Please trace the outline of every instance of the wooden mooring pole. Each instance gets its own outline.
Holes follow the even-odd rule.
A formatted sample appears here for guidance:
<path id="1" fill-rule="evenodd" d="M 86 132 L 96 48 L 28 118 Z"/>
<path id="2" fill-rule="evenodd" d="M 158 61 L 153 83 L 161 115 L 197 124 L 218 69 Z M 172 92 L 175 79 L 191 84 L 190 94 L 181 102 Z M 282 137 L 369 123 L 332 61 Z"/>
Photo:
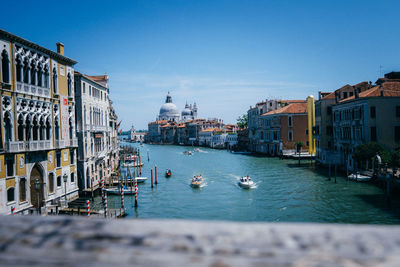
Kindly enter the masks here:
<path id="1" fill-rule="evenodd" d="M 153 188 L 153 169 L 151 169 L 151 188 Z"/>
<path id="2" fill-rule="evenodd" d="M 157 167 L 155 164 L 155 184 L 157 185 L 158 184 L 157 179 Z"/>

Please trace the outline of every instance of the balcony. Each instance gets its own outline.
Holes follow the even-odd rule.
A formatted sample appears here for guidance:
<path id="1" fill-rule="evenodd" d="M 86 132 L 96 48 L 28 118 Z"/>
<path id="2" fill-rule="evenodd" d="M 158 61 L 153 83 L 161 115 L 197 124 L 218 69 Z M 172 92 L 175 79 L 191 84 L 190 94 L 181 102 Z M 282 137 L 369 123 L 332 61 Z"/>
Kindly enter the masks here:
<path id="1" fill-rule="evenodd" d="M 76 138 L 72 138 L 74 139 L 70 139 L 68 145 L 69 143 L 69 147 L 77 147 L 78 145 L 78 139 Z"/>
<path id="2" fill-rule="evenodd" d="M 52 148 L 50 140 L 38 140 L 34 141 L 27 141 L 26 144 L 26 148 L 28 151 L 32 151 L 45 150 L 50 149 Z"/>
<path id="3" fill-rule="evenodd" d="M 25 151 L 25 142 L 23 141 L 8 141 L 10 142 L 6 142 L 6 146 L 5 147 L 7 152 L 20 152 Z"/>
<path id="4" fill-rule="evenodd" d="M 85 126 L 85 130 L 89 130 L 93 132 L 102 132 L 107 131 L 110 129 L 106 126 L 100 125 L 94 125 L 86 124 Z"/>
<path id="5" fill-rule="evenodd" d="M 28 94 L 41 97 L 50 97 L 50 90 L 51 89 L 38 86 L 26 84 L 26 83 L 17 82 L 16 85 L 16 91 L 21 93 Z"/>
<path id="6" fill-rule="evenodd" d="M 64 148 L 66 147 L 65 140 L 55 140 L 55 147 L 58 148 Z"/>

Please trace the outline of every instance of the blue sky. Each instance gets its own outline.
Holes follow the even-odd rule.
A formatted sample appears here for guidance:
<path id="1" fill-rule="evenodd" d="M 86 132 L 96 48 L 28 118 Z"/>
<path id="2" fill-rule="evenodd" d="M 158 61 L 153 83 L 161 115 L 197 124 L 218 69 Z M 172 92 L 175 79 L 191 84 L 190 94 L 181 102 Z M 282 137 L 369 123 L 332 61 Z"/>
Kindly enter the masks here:
<path id="1" fill-rule="evenodd" d="M 317 95 L 318 91 L 334 90 L 347 83 L 352 84 L 367 80 L 375 81 L 383 73 L 400 69 L 399 3 L 392 1 L 243 1 L 236 0 L 211 1 L 71 1 L 65 2 L 43 1 L 8 1 L 2 16 L 0 27 L 29 40 L 54 50 L 56 41 L 65 43 L 65 55 L 77 61 L 76 70 L 91 75 L 109 74 L 110 93 L 119 117 L 122 121 L 122 129 L 127 129 L 133 124 L 138 129 L 147 128 L 147 123 L 155 119 L 168 91 L 171 91 L 174 103 L 182 110 L 186 101 L 198 103 L 200 117 L 218 117 L 231 124 L 252 105 L 265 98 L 304 99 L 310 94 Z"/>

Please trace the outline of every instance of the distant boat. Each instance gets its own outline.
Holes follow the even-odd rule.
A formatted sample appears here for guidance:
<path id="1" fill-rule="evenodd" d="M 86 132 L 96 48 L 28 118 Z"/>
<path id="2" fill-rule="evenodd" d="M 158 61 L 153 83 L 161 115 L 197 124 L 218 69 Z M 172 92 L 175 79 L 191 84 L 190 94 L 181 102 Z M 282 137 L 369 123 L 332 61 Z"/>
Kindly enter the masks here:
<path id="1" fill-rule="evenodd" d="M 352 174 L 351 174 L 347 177 L 351 180 L 353 180 L 361 182 L 366 182 L 371 180 L 372 178 L 372 177 L 364 175 L 362 175 L 359 173 L 354 173 Z"/>
<path id="2" fill-rule="evenodd" d="M 121 194 L 121 191 L 119 187 L 109 187 L 111 188 L 106 188 L 104 189 L 108 194 L 119 195 Z M 135 193 L 135 191 L 133 190 L 131 190 L 126 187 L 124 187 L 124 195 L 134 195 Z"/>
<path id="3" fill-rule="evenodd" d="M 186 155 L 192 155 L 193 154 L 192 151 L 184 151 L 183 153 Z"/>
<path id="4" fill-rule="evenodd" d="M 198 148 L 194 148 L 195 153 L 196 152 L 200 152 L 201 150 Z"/>
<path id="5" fill-rule="evenodd" d="M 252 154 L 252 152 L 244 151 L 231 151 L 232 154 L 242 154 L 247 155 L 248 154 Z"/>
<path id="6" fill-rule="evenodd" d="M 204 180 L 202 176 L 200 175 L 195 175 L 192 179 L 191 183 L 192 187 L 197 188 L 201 186 L 204 182 Z"/>
<path id="7" fill-rule="evenodd" d="M 168 179 L 172 174 L 172 171 L 169 169 L 167 169 L 165 175 Z"/>
<path id="8" fill-rule="evenodd" d="M 250 176 L 243 176 L 245 177 L 241 177 L 239 181 L 239 185 L 243 188 L 249 188 L 254 185 L 254 183 L 251 179 Z"/>

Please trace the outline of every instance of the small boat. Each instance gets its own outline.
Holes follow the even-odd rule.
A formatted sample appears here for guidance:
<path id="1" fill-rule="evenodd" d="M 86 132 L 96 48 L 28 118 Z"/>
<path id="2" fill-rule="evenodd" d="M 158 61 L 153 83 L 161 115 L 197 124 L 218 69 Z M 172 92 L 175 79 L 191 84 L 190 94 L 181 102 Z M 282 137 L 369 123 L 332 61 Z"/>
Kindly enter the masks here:
<path id="1" fill-rule="evenodd" d="M 192 151 L 184 151 L 183 153 L 186 155 L 192 155 L 193 154 Z"/>
<path id="2" fill-rule="evenodd" d="M 372 179 L 372 177 L 360 174 L 361 173 L 353 173 L 348 176 L 348 179 L 357 181 L 362 182 L 366 182 Z"/>
<path id="3" fill-rule="evenodd" d="M 127 161 L 123 163 L 122 166 L 123 167 L 140 167 L 144 165 L 144 163 L 140 163 L 132 161 Z"/>
<path id="4" fill-rule="evenodd" d="M 171 176 L 172 175 L 172 171 L 169 169 L 167 169 L 165 175 L 167 178 Z"/>
<path id="5" fill-rule="evenodd" d="M 143 183 L 149 178 L 145 177 L 136 177 L 135 180 L 137 183 Z"/>
<path id="6" fill-rule="evenodd" d="M 196 152 L 200 152 L 200 149 L 198 148 L 194 148 L 195 153 Z"/>
<path id="7" fill-rule="evenodd" d="M 119 187 L 111 187 L 109 188 L 105 188 L 104 191 L 106 191 L 108 194 L 119 195 L 121 194 L 121 191 Z M 129 188 L 125 187 L 124 188 L 124 195 L 133 195 L 135 194 L 135 190 L 130 190 Z"/>
<path id="8" fill-rule="evenodd" d="M 192 187 L 197 188 L 201 186 L 204 182 L 204 180 L 202 176 L 200 175 L 195 175 L 192 179 L 191 183 Z"/>
<path id="9" fill-rule="evenodd" d="M 239 185 L 243 188 L 249 188 L 254 185 L 254 183 L 251 179 L 250 176 L 243 176 L 245 177 L 241 177 L 239 181 Z"/>

